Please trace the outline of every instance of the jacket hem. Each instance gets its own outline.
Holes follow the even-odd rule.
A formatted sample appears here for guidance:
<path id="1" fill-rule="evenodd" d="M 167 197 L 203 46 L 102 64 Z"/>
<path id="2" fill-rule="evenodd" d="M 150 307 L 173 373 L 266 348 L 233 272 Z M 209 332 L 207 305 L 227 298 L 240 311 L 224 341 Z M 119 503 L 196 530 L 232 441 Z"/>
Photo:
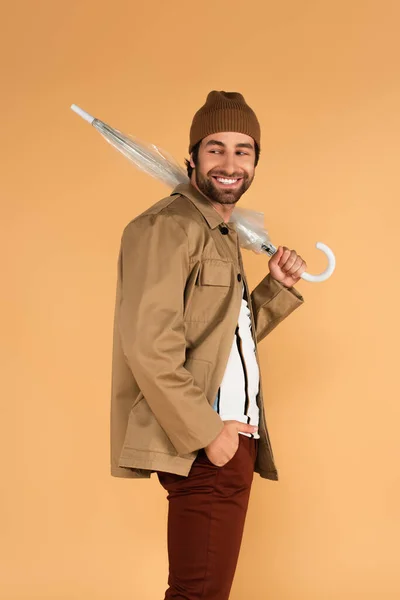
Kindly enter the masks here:
<path id="1" fill-rule="evenodd" d="M 261 478 L 277 481 L 279 480 L 278 472 L 276 471 L 267 471 L 256 469 L 255 468 L 255 473 L 257 473 L 259 474 Z"/>
<path id="2" fill-rule="evenodd" d="M 124 457 L 119 460 L 118 466 L 111 465 L 111 476 L 121 478 L 144 479 L 149 479 L 152 473 L 159 471 L 175 474 L 183 476 L 188 476 L 196 456 L 190 459 L 159 453 L 152 453 L 150 459 L 148 451 L 139 451 L 135 450 L 135 455 L 131 457 Z M 261 478 L 276 481 L 280 479 L 276 470 L 264 470 L 255 466 L 254 472 L 259 474 Z"/>
<path id="3" fill-rule="evenodd" d="M 154 452 L 134 450 L 130 456 L 121 457 L 118 463 L 118 466 L 137 470 L 144 470 L 152 472 L 158 471 L 162 471 L 184 476 L 188 475 L 198 452 L 193 453 L 193 458 L 184 458 L 167 454 Z M 137 476 L 141 476 L 139 473 Z"/>
<path id="4" fill-rule="evenodd" d="M 112 477 L 122 478 L 137 479 L 149 479 L 151 475 L 151 471 L 140 469 L 134 469 L 127 467 L 111 466 L 110 473 Z"/>

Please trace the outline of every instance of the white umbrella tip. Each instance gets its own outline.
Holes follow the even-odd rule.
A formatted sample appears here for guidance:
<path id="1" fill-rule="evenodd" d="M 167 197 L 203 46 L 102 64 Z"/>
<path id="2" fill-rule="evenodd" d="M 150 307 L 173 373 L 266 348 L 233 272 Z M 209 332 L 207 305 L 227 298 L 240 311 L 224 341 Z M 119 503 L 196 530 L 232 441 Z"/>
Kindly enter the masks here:
<path id="1" fill-rule="evenodd" d="M 85 120 L 91 124 L 93 121 L 95 117 L 92 116 L 88 113 L 75 104 L 72 104 L 70 108 L 76 113 L 80 116 Z"/>

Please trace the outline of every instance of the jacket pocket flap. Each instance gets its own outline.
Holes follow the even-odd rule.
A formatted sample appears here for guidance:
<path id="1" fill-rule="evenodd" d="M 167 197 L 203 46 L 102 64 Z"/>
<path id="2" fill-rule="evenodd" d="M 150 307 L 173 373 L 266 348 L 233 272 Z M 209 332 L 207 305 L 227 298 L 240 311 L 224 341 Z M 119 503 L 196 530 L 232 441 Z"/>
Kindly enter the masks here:
<path id="1" fill-rule="evenodd" d="M 230 286 L 231 280 L 231 264 L 230 262 L 214 259 L 209 259 L 202 262 L 200 270 L 199 279 L 200 285 L 225 286 Z"/>

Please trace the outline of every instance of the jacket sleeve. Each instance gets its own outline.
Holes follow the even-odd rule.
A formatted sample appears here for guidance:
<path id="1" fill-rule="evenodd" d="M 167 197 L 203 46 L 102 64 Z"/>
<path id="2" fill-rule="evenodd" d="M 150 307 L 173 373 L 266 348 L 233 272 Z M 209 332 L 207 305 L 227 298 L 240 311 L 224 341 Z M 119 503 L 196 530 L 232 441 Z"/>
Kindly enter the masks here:
<path id="1" fill-rule="evenodd" d="M 192 375 L 184 366 L 186 358 L 186 345 L 184 319 L 184 291 L 190 267 L 187 234 L 172 215 L 164 213 L 142 215 L 127 225 L 123 231 L 121 243 L 122 277 L 119 327 L 123 350 L 128 364 L 151 410 L 179 454 L 188 453 L 204 447 L 217 437 L 223 427 L 222 419 L 211 407 L 203 390 L 196 385 Z"/>
<path id="2" fill-rule="evenodd" d="M 304 303 L 304 299 L 300 293 L 293 287 L 288 289 L 279 282 L 271 277 L 270 272 L 254 289 L 251 293 L 251 300 L 255 322 L 257 342 L 261 342 L 274 328 L 297 308 Z"/>

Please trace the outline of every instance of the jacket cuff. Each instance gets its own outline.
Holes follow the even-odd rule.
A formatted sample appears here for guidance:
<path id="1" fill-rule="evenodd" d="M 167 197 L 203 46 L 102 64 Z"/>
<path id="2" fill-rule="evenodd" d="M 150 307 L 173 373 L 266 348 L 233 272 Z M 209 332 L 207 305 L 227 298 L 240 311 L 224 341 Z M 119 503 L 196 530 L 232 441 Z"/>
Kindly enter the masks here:
<path id="1" fill-rule="evenodd" d="M 271 277 L 270 272 L 256 287 L 251 294 L 251 299 L 255 318 L 257 342 L 260 342 L 267 335 L 281 322 L 295 310 L 304 303 L 304 298 L 294 287 L 288 288 L 284 286 L 279 282 Z"/>
<path id="2" fill-rule="evenodd" d="M 303 302 L 304 302 L 304 298 L 295 287 L 289 287 L 285 286 L 271 276 L 270 277 L 271 281 L 278 285 L 278 286 L 281 290 L 285 290 L 290 292 L 297 298 Z"/>

